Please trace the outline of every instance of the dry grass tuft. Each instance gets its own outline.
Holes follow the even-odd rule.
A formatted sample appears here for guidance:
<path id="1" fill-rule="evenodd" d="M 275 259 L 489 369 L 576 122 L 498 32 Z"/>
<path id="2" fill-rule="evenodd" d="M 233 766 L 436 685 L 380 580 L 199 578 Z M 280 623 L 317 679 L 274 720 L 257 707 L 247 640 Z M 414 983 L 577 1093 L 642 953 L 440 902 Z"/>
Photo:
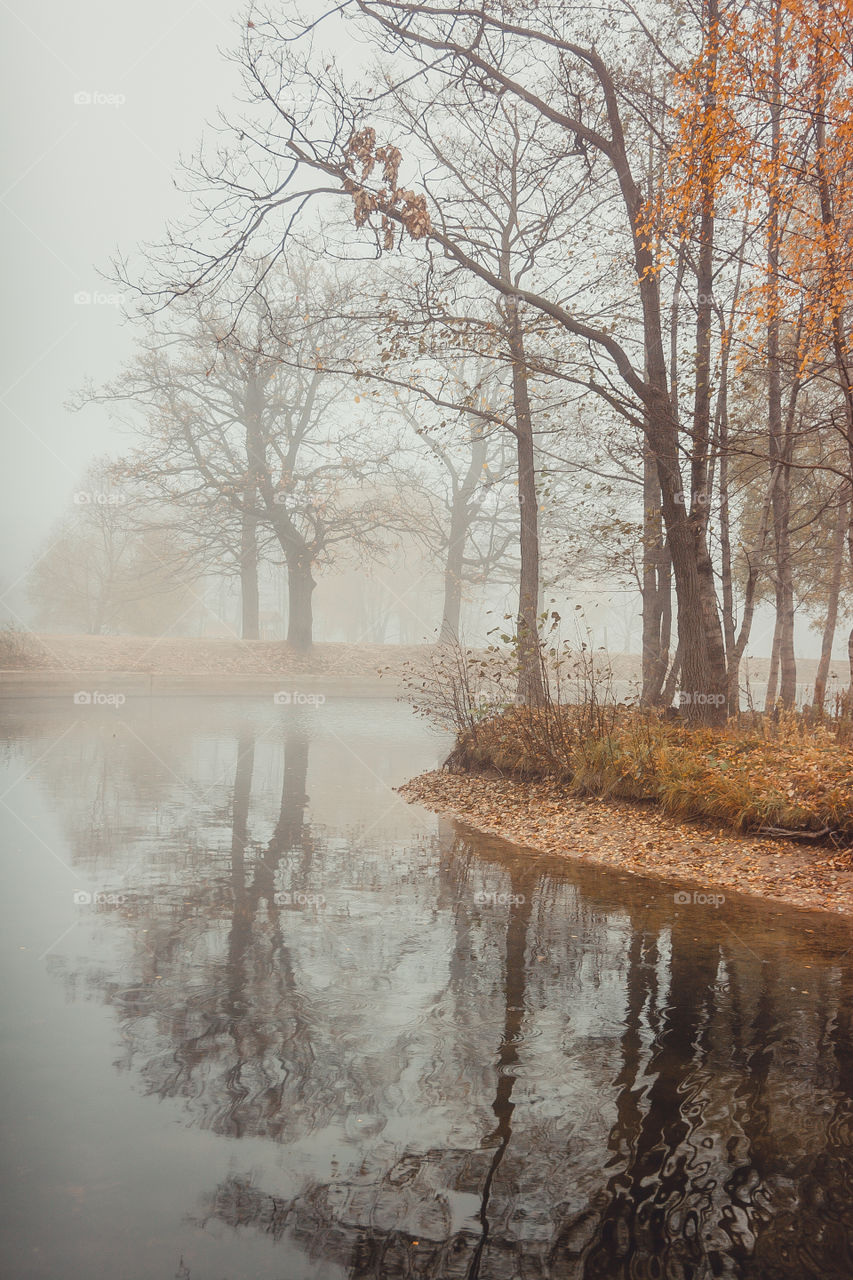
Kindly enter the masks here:
<path id="1" fill-rule="evenodd" d="M 512 707 L 488 716 L 461 732 L 446 767 L 462 771 L 495 770 L 505 776 L 529 780 L 554 779 L 575 792 L 654 802 L 673 817 L 713 820 L 741 832 L 779 831 L 839 836 L 853 840 L 853 752 L 829 725 L 809 722 L 806 716 L 752 717 L 745 725 L 734 722 L 722 729 L 692 728 L 654 712 L 629 707 L 548 706 L 540 709 Z"/>

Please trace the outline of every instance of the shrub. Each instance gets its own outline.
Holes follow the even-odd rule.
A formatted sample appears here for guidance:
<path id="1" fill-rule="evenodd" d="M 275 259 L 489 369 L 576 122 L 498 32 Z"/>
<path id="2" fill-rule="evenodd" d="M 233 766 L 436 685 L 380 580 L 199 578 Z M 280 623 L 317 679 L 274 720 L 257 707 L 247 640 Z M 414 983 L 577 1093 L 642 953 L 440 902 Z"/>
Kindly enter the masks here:
<path id="1" fill-rule="evenodd" d="M 0 670 L 13 670 L 30 668 L 39 665 L 39 657 L 38 650 L 29 633 L 20 631 L 10 623 L 0 629 Z"/>
<path id="2" fill-rule="evenodd" d="M 512 697 L 516 672 L 510 655 L 496 647 L 480 652 L 449 645 L 437 651 L 430 671 L 408 682 L 420 712 L 456 730 L 456 744 L 444 767 L 461 771 L 491 771 L 522 780 L 552 780 L 572 791 L 655 803 L 673 817 L 709 819 L 740 831 L 853 838 L 853 718 L 849 699 L 838 699 L 833 713 L 800 712 L 744 713 L 722 728 L 690 727 L 674 709 L 664 711 L 617 703 L 611 695 L 610 673 L 586 647 L 578 651 L 542 645 L 546 698 L 540 707 L 515 706 Z"/>

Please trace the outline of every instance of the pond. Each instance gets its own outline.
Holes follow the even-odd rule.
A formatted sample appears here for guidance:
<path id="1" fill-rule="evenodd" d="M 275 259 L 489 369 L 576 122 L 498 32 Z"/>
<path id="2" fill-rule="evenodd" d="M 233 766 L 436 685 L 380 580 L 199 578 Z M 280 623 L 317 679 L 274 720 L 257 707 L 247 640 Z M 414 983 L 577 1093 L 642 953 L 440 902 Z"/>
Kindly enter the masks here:
<path id="1" fill-rule="evenodd" d="M 443 758 L 448 744 L 395 701 L 331 699 L 322 706 L 187 697 L 72 707 L 70 697 L 4 705 L 4 961 L 2 1060 L 5 1109 L 4 1275 L 18 1279 L 338 1280 L 347 1277 L 438 1277 L 527 1280 L 537 1277 L 853 1277 L 853 929 L 837 920 L 744 898 L 726 900 L 534 853 L 481 836 L 405 803 L 392 788 Z"/>

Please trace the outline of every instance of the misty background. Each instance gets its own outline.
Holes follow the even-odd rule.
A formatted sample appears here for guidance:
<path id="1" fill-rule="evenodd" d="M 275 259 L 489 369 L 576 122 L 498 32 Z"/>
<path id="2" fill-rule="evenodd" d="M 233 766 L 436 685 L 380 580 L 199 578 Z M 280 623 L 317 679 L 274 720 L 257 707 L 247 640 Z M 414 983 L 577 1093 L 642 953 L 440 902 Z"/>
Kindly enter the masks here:
<path id="1" fill-rule="evenodd" d="M 73 416 L 64 406 L 86 376 L 99 383 L 113 376 L 132 350 L 133 334 L 116 304 L 117 290 L 100 272 L 109 273 L 112 253 L 159 236 L 165 221 L 180 214 L 186 199 L 176 187 L 180 157 L 195 148 L 206 120 L 214 120 L 220 103 L 232 101 L 240 76 L 222 54 L 235 40 L 233 0 L 120 6 L 88 0 L 73 6 L 49 0 L 40 6 L 4 6 L 3 91 L 7 138 L 5 176 L 0 207 L 6 251 L 2 409 L 7 462 L 2 472 L 2 590 L 15 611 L 27 609 L 23 580 L 59 513 L 70 502 L 92 457 L 127 447 L 104 407 L 92 404 Z M 75 101 L 75 95 L 92 95 L 92 103 Z M 97 101 L 96 96 L 123 99 L 117 103 Z"/>
<path id="2" fill-rule="evenodd" d="M 165 224 L 187 210 L 179 166 L 215 128 L 219 110 L 228 116 L 240 102 L 240 74 L 227 54 L 237 43 L 242 7 L 229 0 L 177 4 L 154 0 L 146 6 L 117 6 L 85 0 L 72 8 L 51 0 L 36 8 L 4 6 L 4 106 L 8 122 L 7 159 L 0 209 L 7 255 L 2 408 L 6 446 L 2 483 L 1 620 L 21 628 L 46 629 L 35 616 L 27 585 L 60 515 L 68 509 L 92 460 L 122 454 L 130 442 L 105 405 L 90 403 L 71 414 L 67 402 L 86 380 L 97 387 L 114 378 L 133 351 L 134 327 L 123 317 L 118 290 L 109 277 L 112 257 L 161 238 Z M 379 630 L 352 616 L 352 601 L 366 577 L 348 570 L 322 576 L 316 595 L 315 638 L 321 640 L 364 638 L 412 643 L 435 638 L 441 618 L 440 568 L 425 574 L 422 590 L 395 610 L 396 573 L 377 564 L 368 575 L 385 619 Z M 570 573 L 562 587 L 546 590 L 543 603 L 565 611 L 580 608 L 581 630 L 613 652 L 640 652 L 640 593 L 614 576 L 574 582 Z M 466 588 L 462 622 L 466 639 L 479 641 L 512 604 L 513 587 L 509 580 Z M 206 592 L 207 621 L 198 612 L 188 614 L 178 629 L 190 634 L 218 634 L 239 634 L 239 586 L 232 578 Z M 261 568 L 262 638 L 281 639 L 285 589 L 283 571 Z M 773 632 L 773 607 L 758 607 L 747 653 L 768 656 Z M 803 658 L 818 656 L 821 638 L 803 615 L 796 622 L 797 652 Z M 839 629 L 833 655 L 843 656 L 847 640 Z M 82 630 L 59 623 L 55 630 Z"/>

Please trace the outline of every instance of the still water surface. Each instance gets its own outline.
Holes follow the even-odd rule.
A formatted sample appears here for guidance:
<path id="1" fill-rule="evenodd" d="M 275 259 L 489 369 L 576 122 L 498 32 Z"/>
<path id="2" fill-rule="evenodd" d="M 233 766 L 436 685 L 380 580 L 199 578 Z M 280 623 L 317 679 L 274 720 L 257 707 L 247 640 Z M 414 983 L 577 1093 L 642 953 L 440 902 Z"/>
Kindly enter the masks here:
<path id="1" fill-rule="evenodd" d="M 771 1280 L 853 1277 L 853 930 L 826 917 L 737 898 L 718 906 L 675 900 L 676 885 L 599 871 L 476 836 L 404 802 L 391 789 L 442 757 L 447 745 L 397 703 L 335 700 L 319 708 L 191 698 L 129 702 L 123 708 L 71 707 L 62 699 L 7 704 L 3 718 L 3 928 L 4 1274 L 15 1279 L 342 1280 L 346 1277 L 431 1277 L 530 1280 L 540 1277 L 752 1277 Z"/>

